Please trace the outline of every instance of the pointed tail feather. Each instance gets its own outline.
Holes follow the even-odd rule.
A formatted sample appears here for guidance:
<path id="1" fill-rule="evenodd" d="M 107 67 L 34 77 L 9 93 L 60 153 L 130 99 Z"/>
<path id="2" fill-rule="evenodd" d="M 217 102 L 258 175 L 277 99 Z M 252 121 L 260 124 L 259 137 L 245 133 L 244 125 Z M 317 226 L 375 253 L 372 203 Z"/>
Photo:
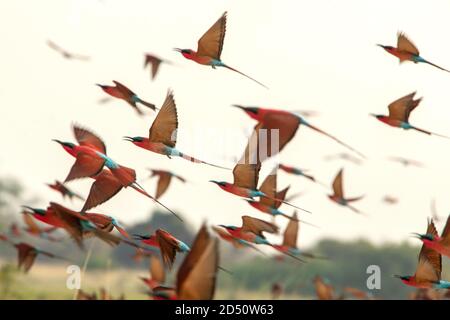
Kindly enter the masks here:
<path id="1" fill-rule="evenodd" d="M 450 139 L 450 137 L 436 133 L 422 129 L 412 126 L 411 125 L 411 129 L 413 129 L 417 131 L 421 132 L 428 135 L 433 135 L 448 139 Z"/>
<path id="2" fill-rule="evenodd" d="M 179 156 L 186 160 L 187 160 L 194 163 L 200 163 L 204 164 L 218 168 L 224 169 L 226 170 L 230 170 L 232 169 L 228 168 L 213 164 L 197 159 L 191 156 L 185 154 L 181 152 L 179 152 Z"/>
<path id="3" fill-rule="evenodd" d="M 347 204 L 346 207 L 347 207 L 354 212 L 363 216 L 366 216 L 367 218 L 367 215 L 356 208 L 352 206 Z"/>
<path id="4" fill-rule="evenodd" d="M 155 105 L 145 101 L 141 99 L 139 99 L 138 102 L 147 107 L 153 110 L 153 111 L 157 111 L 155 110 L 157 109 Z"/>
<path id="5" fill-rule="evenodd" d="M 173 211 L 156 199 L 146 192 L 136 181 L 131 187 L 142 194 L 151 199 L 158 204 L 163 207 L 170 212 L 182 222 L 183 222 L 183 219 L 180 217 Z"/>
<path id="6" fill-rule="evenodd" d="M 222 66 L 228 69 L 238 73 L 257 83 L 267 89 L 269 89 L 269 88 L 260 82 L 253 78 L 227 65 L 223 64 Z"/>
<path id="7" fill-rule="evenodd" d="M 283 213 L 279 214 L 282 215 L 284 217 L 288 218 L 289 220 L 296 221 L 300 222 L 313 227 L 318 228 L 320 228 L 317 225 L 313 224 L 301 219 L 298 219 Z"/>
<path id="8" fill-rule="evenodd" d="M 271 245 L 275 250 L 292 258 L 302 263 L 306 263 L 306 261 L 292 254 L 291 254 L 288 252 L 277 249 L 274 245 Z"/>
<path id="9" fill-rule="evenodd" d="M 423 62 L 428 64 L 441 70 L 448 72 L 450 72 L 450 71 L 437 65 L 426 60 L 423 60 Z"/>
<path id="10" fill-rule="evenodd" d="M 354 152 L 363 158 L 366 159 L 366 156 L 357 150 L 345 143 L 335 137 L 320 129 L 316 127 L 311 125 L 303 120 L 302 123 L 309 127 L 309 128 L 326 136 L 332 139 L 343 146 L 350 150 Z"/>
<path id="11" fill-rule="evenodd" d="M 290 203 L 283 199 L 273 198 L 266 195 L 263 196 L 271 200 L 275 201 L 279 201 L 290 206 L 303 211 L 308 213 L 312 213 L 312 212 L 302 208 L 296 206 Z"/>

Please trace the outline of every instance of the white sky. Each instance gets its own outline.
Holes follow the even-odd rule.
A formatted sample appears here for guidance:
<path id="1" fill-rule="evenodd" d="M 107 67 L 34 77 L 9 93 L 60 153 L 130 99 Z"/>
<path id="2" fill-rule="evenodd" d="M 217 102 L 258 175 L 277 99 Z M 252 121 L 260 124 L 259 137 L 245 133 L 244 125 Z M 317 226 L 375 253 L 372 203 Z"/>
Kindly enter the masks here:
<path id="1" fill-rule="evenodd" d="M 390 102 L 415 90 L 425 99 L 411 117 L 411 123 L 449 136 L 450 100 L 450 75 L 426 65 L 400 64 L 374 44 L 379 43 L 395 45 L 397 30 L 405 31 L 418 46 L 424 58 L 450 69 L 450 43 L 448 39 L 450 2 L 444 1 L 399 1 L 322 0 L 312 1 L 122 1 L 116 0 L 0 1 L 0 36 L 2 43 L 0 66 L 0 134 L 1 140 L 0 173 L 19 177 L 30 191 L 45 200 L 62 202 L 60 196 L 45 187 L 44 183 L 65 177 L 74 160 L 50 139 L 74 140 L 70 127 L 72 122 L 80 123 L 98 133 L 106 142 L 109 155 L 119 163 L 135 168 L 142 179 L 146 174 L 145 167 L 170 169 L 192 182 L 185 185 L 175 182 L 161 201 L 199 224 L 205 217 L 211 223 L 240 224 L 240 216 L 244 214 L 267 218 L 238 198 L 222 191 L 207 181 L 212 179 L 232 181 L 231 172 L 189 163 L 180 159 L 169 159 L 140 149 L 122 140 L 123 135 L 146 135 L 154 115 L 139 118 L 122 100 L 99 106 L 96 101 L 105 96 L 94 84 L 121 81 L 147 100 L 161 105 L 168 87 L 173 88 L 179 112 L 179 129 L 178 148 L 186 153 L 231 166 L 233 158 L 239 156 L 245 144 L 243 132 L 255 124 L 242 112 L 229 106 L 234 103 L 267 106 L 292 110 L 313 109 L 321 113 L 309 121 L 365 152 L 370 159 L 362 166 L 322 160 L 325 155 L 343 151 L 340 145 L 303 127 L 281 155 L 282 162 L 308 169 L 321 181 L 330 183 L 339 168 L 344 165 L 344 187 L 348 196 L 366 194 L 367 198 L 354 205 L 369 214 L 369 218 L 360 217 L 328 200 L 324 189 L 303 179 L 280 173 L 279 187 L 292 184 L 292 192 L 309 191 L 295 203 L 314 212 L 312 216 L 302 215 L 322 229 L 304 227 L 300 236 L 302 243 L 309 244 L 325 236 L 349 239 L 364 236 L 376 241 L 408 239 L 408 232 L 424 230 L 431 197 L 436 197 L 441 216 L 448 213 L 450 141 L 390 128 L 368 116 L 370 112 L 385 113 Z M 249 80 L 226 70 L 212 70 L 184 59 L 171 48 L 178 47 L 195 49 L 197 40 L 226 9 L 229 13 L 222 58 L 224 62 L 245 72 L 269 86 L 268 91 Z M 143 218 L 154 205 L 132 190 L 126 190 L 96 210 L 130 222 Z M 151 83 L 148 70 L 142 70 L 143 54 L 148 50 L 175 62 L 176 66 L 163 65 L 156 80 Z M 70 50 L 93 56 L 90 62 L 67 61 L 45 45 L 47 38 Z M 385 159 L 392 154 L 410 157 L 427 163 L 424 169 L 406 168 Z M 222 143 L 211 140 L 210 130 L 235 132 L 233 149 L 221 150 Z M 86 195 L 91 180 L 72 182 L 69 187 Z M 393 194 L 401 199 L 397 206 L 387 206 L 380 201 L 385 194 Z M 148 181 L 143 184 L 152 194 L 156 184 Z M 271 168 L 266 163 L 261 174 L 262 180 Z M 204 143 L 203 150 L 194 147 L 192 141 Z M 72 206 L 78 210 L 83 204 L 75 201 Z M 284 211 L 291 213 L 290 207 L 283 206 Z"/>

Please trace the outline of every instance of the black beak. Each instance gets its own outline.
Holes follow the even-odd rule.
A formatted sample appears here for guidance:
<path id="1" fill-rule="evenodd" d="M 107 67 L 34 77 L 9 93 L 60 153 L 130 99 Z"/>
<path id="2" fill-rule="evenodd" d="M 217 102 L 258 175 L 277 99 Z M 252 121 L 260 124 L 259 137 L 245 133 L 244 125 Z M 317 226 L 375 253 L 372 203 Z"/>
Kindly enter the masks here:
<path id="1" fill-rule="evenodd" d="M 61 145 L 63 145 L 63 142 L 59 140 L 55 139 L 52 139 L 52 141 L 59 143 Z"/>
<path id="2" fill-rule="evenodd" d="M 126 136 L 124 136 L 123 139 L 127 141 L 134 142 L 135 141 L 132 137 Z"/>
<path id="3" fill-rule="evenodd" d="M 173 50 L 178 52 L 182 52 L 182 49 L 178 48 L 173 48 Z"/>
<path id="4" fill-rule="evenodd" d="M 149 239 L 149 238 L 148 236 L 144 236 L 137 234 L 133 234 L 133 239 L 138 240 L 142 240 Z"/>

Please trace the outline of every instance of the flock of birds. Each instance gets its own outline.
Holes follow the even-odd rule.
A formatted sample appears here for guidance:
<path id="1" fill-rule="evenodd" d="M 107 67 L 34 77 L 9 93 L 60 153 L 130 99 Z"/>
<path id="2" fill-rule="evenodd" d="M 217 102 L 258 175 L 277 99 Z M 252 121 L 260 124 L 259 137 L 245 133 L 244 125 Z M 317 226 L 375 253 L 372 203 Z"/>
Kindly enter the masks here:
<path id="1" fill-rule="evenodd" d="M 77 124 L 73 125 L 73 132 L 77 143 L 55 140 L 75 161 L 63 182 L 56 181 L 48 186 L 66 197 L 85 201 L 82 210 L 75 211 L 52 201 L 45 210 L 24 205 L 23 216 L 27 234 L 53 241 L 61 240 L 51 235 L 54 230 L 64 229 L 80 248 L 84 249 L 84 239 L 95 236 L 113 247 L 121 243 L 134 247 L 139 258 L 149 257 L 151 264 L 151 277 L 141 279 L 147 285 L 150 296 L 156 299 L 213 299 L 219 270 L 229 272 L 219 265 L 219 240 L 210 233 L 211 229 L 222 239 L 232 244 L 236 248 L 250 248 L 264 255 L 259 246 L 269 246 L 281 254 L 278 258 L 290 257 L 302 263 L 307 259 L 327 259 L 299 249 L 297 243 L 300 222 L 313 225 L 307 221 L 299 219 L 297 211 L 290 215 L 280 210 L 282 203 L 307 212 L 291 203 L 292 197 L 286 197 L 290 187 L 277 190 L 277 174 L 279 170 L 289 174 L 302 176 L 316 183 L 322 184 L 304 170 L 285 164 L 279 164 L 258 187 L 259 173 L 264 161 L 282 151 L 295 135 L 301 125 L 329 138 L 351 152 L 327 157 L 331 159 L 337 157 L 360 164 L 365 158 L 364 154 L 325 131 L 316 127 L 299 114 L 282 110 L 249 106 L 235 105 L 256 122 L 243 154 L 233 169 L 233 182 L 210 180 L 224 191 L 244 199 L 254 208 L 273 217 L 281 216 L 289 220 L 280 245 L 266 239 L 264 233 L 278 234 L 279 229 L 274 220 L 270 222 L 249 216 L 242 216 L 242 226 L 224 225 L 208 227 L 203 223 L 191 247 L 162 228 L 156 230 L 154 234 L 140 235 L 130 235 L 116 218 L 104 214 L 94 213 L 88 211 L 109 200 L 125 188 L 130 187 L 159 205 L 182 221 L 168 206 L 159 200 L 174 179 L 184 183 L 185 179 L 171 172 L 162 170 L 151 170 L 151 176 L 158 178 L 156 195 L 152 196 L 138 183 L 135 170 L 116 162 L 108 155 L 105 143 L 93 132 Z M 173 91 L 169 90 L 162 106 L 158 107 L 142 99 L 134 92 L 118 81 L 113 81 L 114 85 L 97 85 L 110 97 L 126 101 L 139 115 L 143 115 L 141 106 L 158 112 L 146 136 L 125 136 L 124 139 L 143 149 L 169 158 L 179 157 L 192 162 L 230 170 L 185 154 L 176 147 L 178 122 L 177 109 Z M 414 234 L 423 242 L 415 274 L 411 276 L 397 276 L 404 284 L 423 289 L 450 289 L 450 282 L 441 279 L 442 255 L 450 258 L 450 218 L 440 236 L 430 218 L 425 234 Z M 262 83 L 224 63 L 220 58 L 224 43 L 227 16 L 225 12 L 198 41 L 197 50 L 175 48 L 182 56 L 199 64 L 219 68 L 225 68 L 244 76 L 266 88 Z M 410 113 L 421 103 L 421 98 L 416 99 L 415 91 L 392 102 L 388 107 L 389 115 L 373 114 L 376 119 L 390 126 L 407 130 L 415 130 L 428 135 L 444 136 L 412 125 L 409 121 Z M 0 239 L 16 248 L 18 252 L 19 267 L 28 272 L 39 254 L 54 258 L 63 258 L 24 242 L 13 241 L 20 231 L 16 225 L 10 234 L 1 234 Z M 403 33 L 399 33 L 397 47 L 378 45 L 401 61 L 429 64 L 442 70 L 447 71 L 421 57 L 417 48 Z M 343 188 L 343 172 L 341 168 L 332 183 L 333 193 L 328 196 L 330 200 L 359 214 L 364 214 L 353 205 L 363 196 L 346 197 Z M 79 178 L 89 178 L 93 181 L 86 199 L 69 189 L 66 183 Z M 314 281 L 318 297 L 323 300 L 336 298 L 331 287 L 318 276 Z M 187 253 L 178 270 L 174 286 L 167 286 L 165 272 L 172 268 L 178 253 Z M 156 77 L 162 64 L 168 64 L 172 62 L 147 53 L 144 66 L 151 66 L 151 78 Z M 68 52 L 52 42 L 48 42 L 49 46 L 68 59 L 88 60 L 90 58 Z M 280 284 L 273 284 L 273 297 L 279 296 L 282 291 Z M 79 290 L 78 297 L 87 299 L 95 297 Z M 407 159 L 399 158 L 393 160 L 407 164 L 418 165 Z M 356 289 L 347 288 L 356 297 L 362 297 L 362 293 Z M 386 195 L 384 202 L 395 203 L 398 199 Z M 278 147 L 272 145 L 273 137 L 277 138 Z M 49 225 L 43 228 L 37 221 Z M 111 233 L 115 228 L 119 235 Z"/>

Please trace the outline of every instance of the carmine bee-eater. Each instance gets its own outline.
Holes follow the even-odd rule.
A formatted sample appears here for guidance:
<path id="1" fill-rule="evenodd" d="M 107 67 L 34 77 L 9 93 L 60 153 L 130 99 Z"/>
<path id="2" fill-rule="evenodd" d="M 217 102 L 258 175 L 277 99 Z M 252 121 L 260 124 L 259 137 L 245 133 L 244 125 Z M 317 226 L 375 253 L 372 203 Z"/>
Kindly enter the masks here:
<path id="1" fill-rule="evenodd" d="M 278 233 L 279 229 L 275 224 L 271 223 L 255 218 L 248 216 L 242 216 L 242 226 L 240 227 L 229 225 L 219 225 L 227 230 L 229 234 L 236 238 L 244 240 L 250 243 L 259 244 L 272 245 L 264 236 L 263 232 L 266 232 L 274 234 Z"/>
<path id="2" fill-rule="evenodd" d="M 114 80 L 113 82 L 116 86 L 111 86 L 107 85 L 97 84 L 103 91 L 113 97 L 126 101 L 139 115 L 143 115 L 143 113 L 137 106 L 137 102 L 155 111 L 156 109 L 155 105 L 151 103 L 145 101 L 138 97 L 139 96 L 125 86 L 119 82 Z"/>
<path id="3" fill-rule="evenodd" d="M 330 138 L 336 142 L 364 158 L 364 155 L 335 137 L 316 127 L 311 124 L 299 115 L 293 113 L 288 111 L 249 106 L 233 105 L 233 106 L 241 109 L 249 116 L 258 122 L 258 123 L 253 130 L 258 132 L 264 130 L 260 135 L 262 135 L 266 143 L 267 155 L 259 160 L 263 161 L 267 158 L 273 156 L 282 151 L 287 144 L 295 135 L 300 125 L 304 125 L 317 132 Z M 278 130 L 278 147 L 276 150 L 272 150 L 272 131 Z"/>
<path id="4" fill-rule="evenodd" d="M 276 282 L 272 284 L 271 289 L 271 293 L 272 297 L 271 298 L 272 300 L 276 300 L 279 299 L 283 292 L 283 288 L 280 283 Z"/>
<path id="5" fill-rule="evenodd" d="M 450 289 L 450 282 L 441 280 L 442 262 L 442 257 L 440 253 L 435 250 L 428 247 L 424 243 L 419 254 L 418 263 L 415 274 L 411 276 L 403 276 L 395 275 L 395 277 L 400 279 L 405 284 L 413 287 L 426 289 L 430 288 L 439 289 Z M 433 238 L 437 238 L 439 237 L 433 221 L 429 219 L 426 234 L 431 236 Z"/>
<path id="6" fill-rule="evenodd" d="M 424 246 L 428 248 L 436 251 L 442 255 L 450 258 L 450 214 L 445 226 L 442 232 L 441 236 L 431 233 L 427 232 L 426 234 L 416 234 L 419 239 L 423 242 Z"/>
<path id="7" fill-rule="evenodd" d="M 393 157 L 389 157 L 389 160 L 400 163 L 401 164 L 406 167 L 411 166 L 420 167 L 424 167 L 424 165 L 423 163 L 413 159 L 403 158 L 405 157 L 391 156 Z"/>
<path id="8" fill-rule="evenodd" d="M 65 58 L 69 60 L 75 59 L 78 60 L 89 60 L 89 57 L 87 56 L 76 54 L 70 52 L 62 48 L 51 40 L 47 40 L 47 45 L 52 49 L 59 53 Z"/>
<path id="9" fill-rule="evenodd" d="M 253 78 L 227 65 L 221 61 L 221 56 L 226 30 L 226 26 L 227 12 L 225 12 L 213 25 L 198 41 L 197 51 L 189 49 L 182 49 L 176 48 L 173 50 L 180 52 L 185 58 L 193 61 L 199 64 L 210 66 L 215 69 L 217 67 L 223 67 L 238 73 L 254 81 L 264 87 L 267 88 L 266 86 Z"/>
<path id="10" fill-rule="evenodd" d="M 192 248 L 186 256 L 178 270 L 176 278 L 176 287 L 169 287 L 161 286 L 153 288 L 151 294 L 155 299 L 180 300 L 212 300 L 214 296 L 216 285 L 217 275 L 219 268 L 219 250 L 218 239 L 210 235 L 204 223 L 196 236 L 193 243 Z"/>
<path id="11" fill-rule="evenodd" d="M 50 188 L 61 193 L 62 197 L 64 198 L 68 197 L 71 201 L 73 198 L 77 198 L 83 201 L 85 200 L 85 199 L 65 186 L 64 184 L 57 180 L 52 184 L 47 184 Z"/>
<path id="12" fill-rule="evenodd" d="M 312 176 L 306 173 L 307 170 L 302 169 L 295 167 L 282 164 L 279 164 L 279 169 L 287 173 L 295 175 L 302 176 L 307 179 L 315 183 L 317 183 L 323 186 L 325 186 L 324 184 L 316 180 L 315 177 Z"/>
<path id="13" fill-rule="evenodd" d="M 356 213 L 361 214 L 363 213 L 351 205 L 349 204 L 352 202 L 357 201 L 363 198 L 365 196 L 360 196 L 351 198 L 347 198 L 344 196 L 343 185 L 343 180 L 342 176 L 343 172 L 343 169 L 340 169 L 333 182 L 332 186 L 333 190 L 333 194 L 332 195 L 328 195 L 329 199 L 333 201 L 342 206 L 348 207 L 350 209 Z"/>
<path id="14" fill-rule="evenodd" d="M 60 257 L 49 252 L 41 250 L 26 243 L 22 242 L 14 245 L 18 252 L 18 268 L 23 270 L 27 274 L 33 265 L 35 260 L 38 255 L 43 255 L 52 258 L 67 260 L 66 258 Z"/>
<path id="15" fill-rule="evenodd" d="M 324 258 L 313 254 L 300 250 L 297 245 L 297 241 L 298 237 L 300 222 L 295 211 L 285 230 L 283 236 L 283 241 L 281 245 L 273 245 L 273 248 L 282 253 L 294 256 L 300 256 L 314 259 L 314 258 L 318 259 L 322 259 Z"/>
<path id="16" fill-rule="evenodd" d="M 339 153 L 325 156 L 324 159 L 324 160 L 328 161 L 336 159 L 341 159 L 347 161 L 348 161 L 357 165 L 359 165 L 361 164 L 361 160 L 355 157 L 350 154 L 343 152 Z"/>
<path id="17" fill-rule="evenodd" d="M 164 285 L 166 277 L 164 267 L 160 260 L 160 258 L 154 255 L 150 255 L 150 259 L 149 257 L 150 263 L 149 272 L 150 276 L 149 278 L 141 277 L 140 278 L 149 288 L 150 290 L 154 290 L 156 287 Z"/>
<path id="18" fill-rule="evenodd" d="M 176 252 L 189 252 L 190 248 L 185 243 L 178 239 L 168 232 L 162 229 L 157 229 L 154 235 L 134 235 L 135 239 L 139 240 L 143 243 L 150 246 L 155 247 L 160 249 L 164 264 L 169 268 L 172 267 L 176 257 Z"/>
<path id="19" fill-rule="evenodd" d="M 390 205 L 394 205 L 398 203 L 398 201 L 399 201 L 397 197 L 390 195 L 386 195 L 382 198 L 383 202 L 384 202 Z"/>
<path id="20" fill-rule="evenodd" d="M 409 130 L 412 129 L 423 133 L 429 135 L 434 135 L 449 139 L 449 137 L 429 131 L 419 128 L 414 126 L 409 123 L 409 118 L 411 113 L 420 103 L 422 98 L 414 99 L 416 92 L 411 93 L 398 99 L 391 103 L 388 107 L 389 111 L 389 115 L 373 114 L 369 114 L 376 118 L 380 121 L 392 127 L 401 128 L 405 130 Z"/>
<path id="21" fill-rule="evenodd" d="M 157 188 L 156 192 L 155 199 L 159 199 L 167 190 L 172 180 L 172 178 L 175 178 L 184 183 L 187 181 L 182 177 L 169 171 L 161 170 L 150 169 L 151 173 L 150 178 L 154 177 L 158 177 Z"/>
<path id="22" fill-rule="evenodd" d="M 152 54 L 146 53 L 145 55 L 144 64 L 144 68 L 146 68 L 149 64 L 151 68 L 151 74 L 152 80 L 154 80 L 157 74 L 160 67 L 161 63 L 163 63 L 171 65 L 173 63 L 165 59 L 163 59 L 157 56 Z"/>
<path id="23" fill-rule="evenodd" d="M 297 207 L 282 199 L 276 198 L 269 195 L 260 190 L 257 189 L 260 167 L 261 169 L 261 163 L 258 159 L 259 153 L 259 140 L 256 131 L 254 131 L 241 158 L 235 166 L 233 172 L 234 182 L 232 183 L 222 181 L 210 180 L 210 182 L 214 183 L 225 191 L 243 198 L 250 199 L 257 197 L 265 197 L 271 200 L 278 201 L 307 212 L 307 210 Z"/>
<path id="24" fill-rule="evenodd" d="M 124 139 L 131 142 L 138 147 L 169 157 L 179 157 L 192 162 L 205 164 L 216 167 L 222 168 L 222 167 L 194 158 L 181 152 L 175 148 L 177 139 L 178 121 L 177 110 L 173 94 L 173 92 L 169 90 L 160 111 L 159 111 L 150 128 L 148 138 L 139 136 L 133 137 L 125 136 Z"/>
<path id="25" fill-rule="evenodd" d="M 405 61 L 411 61 L 415 63 L 426 63 L 444 71 L 449 72 L 450 71 L 445 69 L 430 62 L 421 57 L 419 51 L 416 46 L 412 43 L 404 33 L 400 32 L 397 35 L 397 48 L 391 46 L 387 46 L 379 44 L 376 44 L 389 53 L 393 55 L 398 58 L 400 63 L 402 63 Z"/>
<path id="26" fill-rule="evenodd" d="M 41 228 L 35 221 L 32 217 L 33 215 L 26 211 L 23 211 L 22 214 L 23 220 L 26 226 L 24 229 L 28 234 L 33 236 L 52 241 L 57 241 L 61 240 L 54 237 L 50 234 L 50 233 L 54 232 L 57 228 L 58 227 L 53 227 Z M 32 209 L 32 208 L 27 207 L 27 208 Z"/>
<path id="27" fill-rule="evenodd" d="M 118 164 L 106 155 L 106 147 L 104 143 L 98 136 L 87 130 L 77 126 L 73 126 L 74 135 L 79 144 L 79 146 L 69 142 L 64 142 L 57 140 L 53 140 L 60 144 L 69 154 L 76 158 L 75 162 L 65 181 L 86 177 L 92 177 L 95 181 L 91 187 L 89 195 L 82 210 L 84 211 L 94 207 L 108 200 L 118 193 L 123 188 L 130 187 L 154 201 L 176 216 L 178 219 L 182 220 L 178 215 L 156 199 L 147 193 L 136 181 L 136 174 L 135 170 Z M 102 170 L 105 165 L 110 170 Z"/>
<path id="28" fill-rule="evenodd" d="M 237 238 L 233 236 L 227 231 L 222 227 L 212 226 L 212 230 L 223 240 L 232 244 L 234 248 L 239 249 L 248 247 L 253 249 L 264 255 L 266 254 L 254 245 L 253 244 L 242 239 Z"/>
<path id="29" fill-rule="evenodd" d="M 319 301 L 320 300 L 332 300 L 336 299 L 333 286 L 331 285 L 327 279 L 323 279 L 323 278 L 317 275 L 313 280 L 314 285 L 315 287 L 316 295 Z"/>

